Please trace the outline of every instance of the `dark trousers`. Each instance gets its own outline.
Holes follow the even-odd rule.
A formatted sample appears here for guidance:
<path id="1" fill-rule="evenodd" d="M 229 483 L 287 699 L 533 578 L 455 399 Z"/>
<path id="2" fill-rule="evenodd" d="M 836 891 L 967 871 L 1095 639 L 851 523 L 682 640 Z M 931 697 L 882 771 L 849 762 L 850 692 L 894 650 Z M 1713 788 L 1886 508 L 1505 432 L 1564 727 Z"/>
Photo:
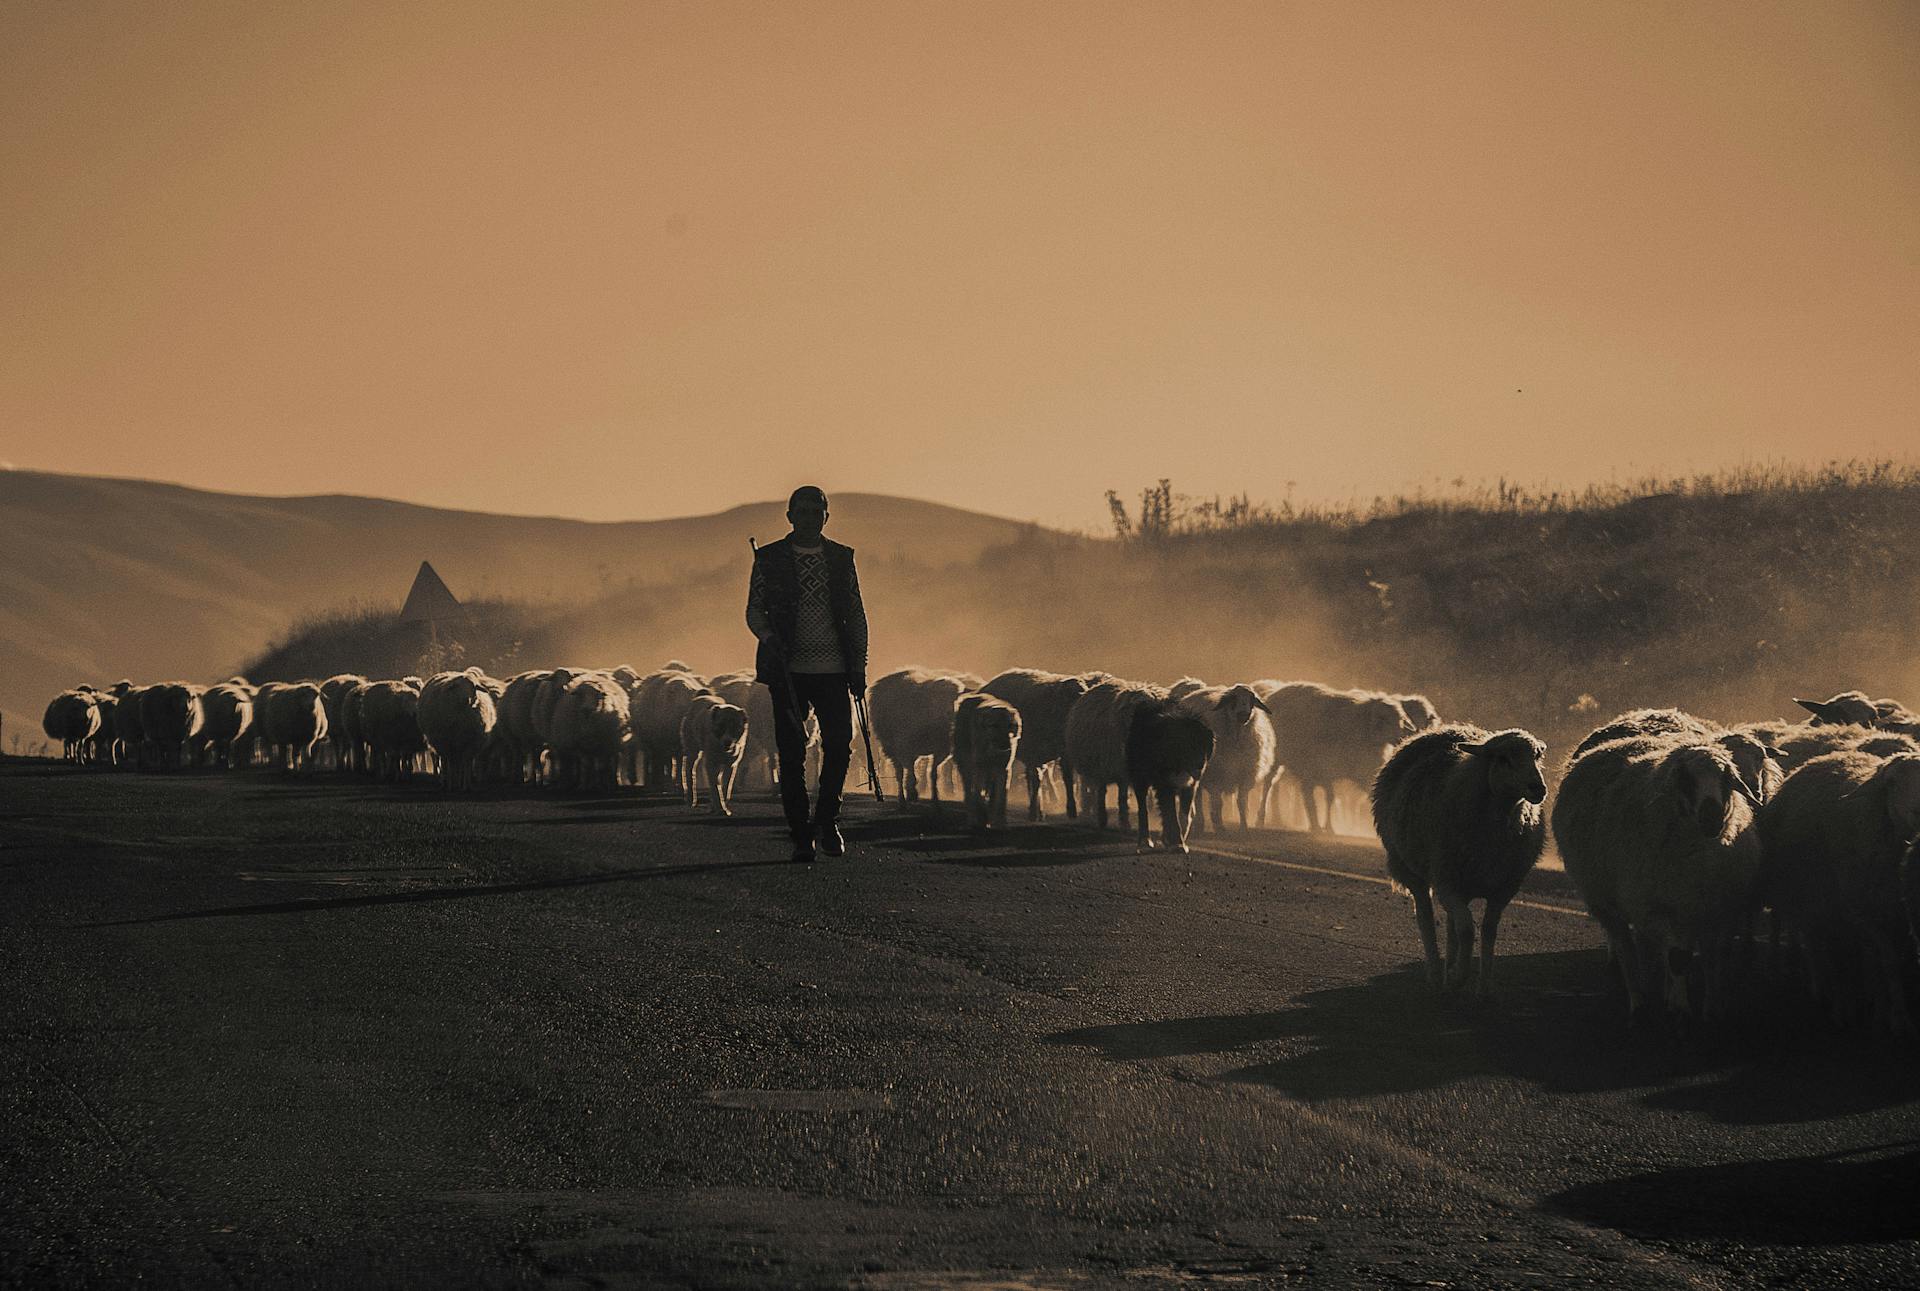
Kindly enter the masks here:
<path id="1" fill-rule="evenodd" d="M 783 685 L 773 686 L 776 746 L 783 808 L 791 832 L 796 839 L 811 837 L 820 826 L 837 822 L 844 783 L 850 760 L 852 728 L 851 697 L 846 673 L 818 674 L 790 673 L 800 712 L 793 713 Z M 823 753 L 816 804 L 810 826 L 805 771 L 806 736 L 803 723 L 808 712 L 815 713 L 819 722 Z"/>

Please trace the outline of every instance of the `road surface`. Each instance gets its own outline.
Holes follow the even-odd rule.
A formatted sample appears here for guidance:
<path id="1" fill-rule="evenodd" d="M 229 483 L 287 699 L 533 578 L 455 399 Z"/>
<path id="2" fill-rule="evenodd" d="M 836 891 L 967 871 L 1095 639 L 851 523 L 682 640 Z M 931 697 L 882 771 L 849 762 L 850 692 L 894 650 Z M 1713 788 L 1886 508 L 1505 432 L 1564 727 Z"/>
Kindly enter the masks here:
<path id="1" fill-rule="evenodd" d="M 1277 831 L 1209 837 L 1192 857 L 1136 856 L 1130 842 L 1056 823 L 971 838 L 952 816 L 855 806 L 849 858 L 792 865 L 769 797 L 745 794 L 734 820 L 711 820 L 660 796 L 445 795 L 323 777 L 108 774 L 17 760 L 0 766 L 1 1179 L 0 1279 L 15 1285 L 1024 1288 L 1254 1286 L 1704 1286 L 1920 1285 L 1920 1065 L 1912 1048 L 1824 1032 L 1796 997 L 1761 998 L 1733 1025 L 1694 1040 L 1628 1032 L 1596 932 L 1558 876 L 1541 872 L 1504 923 L 1493 1001 L 1439 999 L 1424 983 L 1409 904 L 1384 886 L 1376 847 Z"/>

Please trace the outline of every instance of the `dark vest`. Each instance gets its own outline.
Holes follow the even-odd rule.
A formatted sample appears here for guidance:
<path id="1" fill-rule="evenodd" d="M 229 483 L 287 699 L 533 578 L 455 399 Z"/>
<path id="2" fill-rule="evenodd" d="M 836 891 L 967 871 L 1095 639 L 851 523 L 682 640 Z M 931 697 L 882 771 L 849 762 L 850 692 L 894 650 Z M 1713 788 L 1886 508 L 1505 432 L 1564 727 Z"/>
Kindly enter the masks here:
<path id="1" fill-rule="evenodd" d="M 785 644 L 794 640 L 799 592 L 797 568 L 789 537 L 772 542 L 759 549 L 755 559 L 763 578 L 768 618 L 778 641 Z M 821 537 L 827 570 L 830 614 L 843 658 L 850 669 L 864 666 L 850 647 L 849 619 L 851 614 L 854 559 L 854 549 Z M 762 642 L 756 652 L 756 681 L 771 687 L 781 685 L 782 661 Z"/>

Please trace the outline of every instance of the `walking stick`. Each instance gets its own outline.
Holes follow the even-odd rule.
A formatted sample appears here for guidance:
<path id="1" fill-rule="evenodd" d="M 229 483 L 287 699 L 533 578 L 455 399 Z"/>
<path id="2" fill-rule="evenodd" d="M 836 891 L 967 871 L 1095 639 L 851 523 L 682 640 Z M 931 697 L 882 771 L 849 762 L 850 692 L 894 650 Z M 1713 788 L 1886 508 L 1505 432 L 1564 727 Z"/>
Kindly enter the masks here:
<path id="1" fill-rule="evenodd" d="M 870 788 L 877 802 L 885 805 L 886 799 L 876 773 L 869 727 L 866 715 L 866 706 L 863 696 L 856 696 L 853 701 L 854 709 L 862 735 Z"/>

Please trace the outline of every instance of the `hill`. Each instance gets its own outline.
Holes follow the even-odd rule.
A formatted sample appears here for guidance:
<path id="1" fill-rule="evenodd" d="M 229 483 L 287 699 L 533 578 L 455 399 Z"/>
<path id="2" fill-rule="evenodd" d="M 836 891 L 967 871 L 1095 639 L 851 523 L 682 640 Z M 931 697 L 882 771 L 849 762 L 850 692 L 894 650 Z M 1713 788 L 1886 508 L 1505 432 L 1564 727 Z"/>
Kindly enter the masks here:
<path id="1" fill-rule="evenodd" d="M 743 589 L 749 534 L 768 540 L 784 532 L 784 502 L 749 503 L 715 515 L 611 524 L 457 511 L 360 496 L 260 497 L 215 493 L 165 483 L 15 470 L 0 474 L 0 700 L 8 734 L 39 740 L 39 716 L 51 694 L 76 683 L 171 677 L 210 681 L 233 672 L 298 621 L 351 605 L 397 609 L 422 559 L 429 560 L 462 599 L 507 599 L 559 613 L 559 607 L 679 585 L 689 577 L 722 576 Z M 834 535 L 861 548 L 863 566 L 940 569 L 1017 538 L 1029 525 L 907 498 L 849 493 L 834 498 Z"/>

